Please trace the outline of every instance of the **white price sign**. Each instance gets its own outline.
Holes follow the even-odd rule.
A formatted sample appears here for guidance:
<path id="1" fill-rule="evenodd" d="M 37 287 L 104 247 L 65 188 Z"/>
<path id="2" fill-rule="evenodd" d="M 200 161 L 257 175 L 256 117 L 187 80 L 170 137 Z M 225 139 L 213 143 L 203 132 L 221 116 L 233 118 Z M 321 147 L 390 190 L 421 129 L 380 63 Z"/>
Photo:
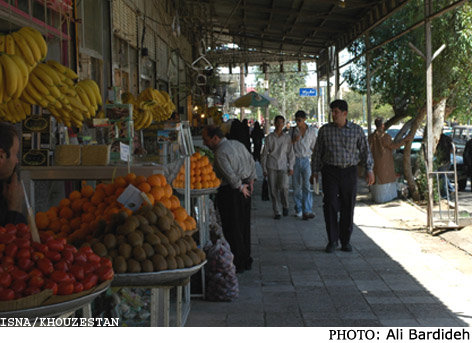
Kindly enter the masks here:
<path id="1" fill-rule="evenodd" d="M 127 162 L 130 160 L 130 150 L 129 145 L 123 144 L 121 141 L 120 143 L 120 159 Z"/>

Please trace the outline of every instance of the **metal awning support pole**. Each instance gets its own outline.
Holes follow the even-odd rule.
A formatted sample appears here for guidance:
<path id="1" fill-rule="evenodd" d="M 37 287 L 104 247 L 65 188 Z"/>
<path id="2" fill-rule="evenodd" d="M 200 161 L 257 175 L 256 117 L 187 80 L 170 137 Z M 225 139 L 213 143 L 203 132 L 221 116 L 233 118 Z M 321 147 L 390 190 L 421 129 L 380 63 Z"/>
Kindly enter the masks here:
<path id="1" fill-rule="evenodd" d="M 367 52 L 366 57 L 366 91 L 367 91 L 366 95 L 367 99 L 366 103 L 367 111 L 368 132 L 369 136 L 372 132 L 372 124 L 371 101 L 371 70 L 370 66 L 371 62 L 370 58 L 370 54 L 371 53 Z M 367 51 L 370 47 L 370 36 L 368 31 L 365 36 L 365 42 Z"/>
<path id="2" fill-rule="evenodd" d="M 265 134 L 267 135 L 269 132 L 270 125 L 269 114 L 269 107 L 267 106 L 265 106 Z M 267 70 L 267 67 L 265 67 L 265 73 L 264 77 L 265 81 L 265 95 L 269 96 L 269 78 Z"/>
<path id="3" fill-rule="evenodd" d="M 335 47 L 334 60 L 335 58 L 335 98 L 337 99 L 341 98 L 340 95 L 340 86 L 339 67 L 339 55 L 337 47 Z"/>
<path id="4" fill-rule="evenodd" d="M 324 110 L 321 105 L 321 96 L 320 77 L 320 72 L 318 64 L 318 60 L 316 63 L 316 67 L 317 87 L 317 97 L 318 117 L 318 122 L 320 126 L 322 122 L 323 124 L 324 122 Z"/>
<path id="5" fill-rule="evenodd" d="M 240 96 L 242 96 L 246 94 L 245 82 L 244 65 L 245 64 L 240 64 Z M 243 106 L 241 109 L 240 107 L 240 118 L 241 122 L 244 118 L 245 120 L 245 110 Z"/>
<path id="6" fill-rule="evenodd" d="M 328 62 L 326 65 L 327 84 L 327 88 L 326 86 L 327 92 L 327 107 L 329 107 L 329 105 L 331 102 L 331 98 L 330 75 L 330 68 L 331 62 L 330 57 L 331 59 L 331 55 L 328 50 L 327 52 L 328 58 Z M 331 111 L 328 110 L 328 122 L 331 122 Z"/>

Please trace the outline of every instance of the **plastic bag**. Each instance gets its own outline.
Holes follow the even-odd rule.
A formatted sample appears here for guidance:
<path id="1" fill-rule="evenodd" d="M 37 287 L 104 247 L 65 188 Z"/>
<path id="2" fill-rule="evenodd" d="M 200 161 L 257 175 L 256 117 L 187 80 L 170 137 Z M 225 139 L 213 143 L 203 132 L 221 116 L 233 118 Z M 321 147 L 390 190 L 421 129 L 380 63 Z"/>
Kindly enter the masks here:
<path id="1" fill-rule="evenodd" d="M 206 299 L 212 301 L 231 301 L 239 296 L 239 284 L 236 275 L 236 270 L 233 261 L 234 256 L 231 252 L 229 244 L 224 237 L 220 237 L 215 240 L 213 245 L 205 248 L 205 252 L 207 256 L 207 264 L 205 265 L 206 283 Z"/>
<path id="2" fill-rule="evenodd" d="M 268 201 L 270 200 L 269 196 L 269 192 L 268 181 L 266 177 L 264 177 L 262 187 L 262 196 L 261 194 L 262 201 Z"/>

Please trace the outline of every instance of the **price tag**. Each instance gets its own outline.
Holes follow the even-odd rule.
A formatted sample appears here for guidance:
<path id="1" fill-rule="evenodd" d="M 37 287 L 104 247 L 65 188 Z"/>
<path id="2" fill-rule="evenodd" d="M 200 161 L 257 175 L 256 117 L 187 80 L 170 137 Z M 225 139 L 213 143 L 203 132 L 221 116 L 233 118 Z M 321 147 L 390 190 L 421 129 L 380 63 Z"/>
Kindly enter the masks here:
<path id="1" fill-rule="evenodd" d="M 127 208 L 133 211 L 133 212 L 137 210 L 141 205 L 143 201 L 143 198 L 141 194 L 142 192 L 137 188 L 132 185 L 129 185 L 118 198 L 117 201 L 124 205 Z"/>
<path id="2" fill-rule="evenodd" d="M 123 144 L 121 141 L 120 143 L 120 159 L 127 162 L 130 160 L 130 152 L 129 145 Z"/>

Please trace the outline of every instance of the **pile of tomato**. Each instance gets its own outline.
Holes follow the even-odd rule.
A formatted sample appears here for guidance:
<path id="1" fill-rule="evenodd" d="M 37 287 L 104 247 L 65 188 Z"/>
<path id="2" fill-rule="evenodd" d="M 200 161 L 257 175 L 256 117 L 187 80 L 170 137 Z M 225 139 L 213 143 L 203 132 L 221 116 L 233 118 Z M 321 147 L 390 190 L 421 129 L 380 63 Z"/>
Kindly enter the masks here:
<path id="1" fill-rule="evenodd" d="M 91 289 L 99 283 L 113 278 L 112 264 L 109 259 L 96 255 L 90 247 L 83 247 L 79 249 L 66 243 L 66 239 L 54 239 L 51 235 L 41 234 L 41 243 L 32 242 L 29 227 L 24 224 L 8 224 L 4 227 L 0 227 L 0 301 L 11 300 L 38 293 L 46 289 L 51 289 L 54 294 L 67 295 Z"/>

